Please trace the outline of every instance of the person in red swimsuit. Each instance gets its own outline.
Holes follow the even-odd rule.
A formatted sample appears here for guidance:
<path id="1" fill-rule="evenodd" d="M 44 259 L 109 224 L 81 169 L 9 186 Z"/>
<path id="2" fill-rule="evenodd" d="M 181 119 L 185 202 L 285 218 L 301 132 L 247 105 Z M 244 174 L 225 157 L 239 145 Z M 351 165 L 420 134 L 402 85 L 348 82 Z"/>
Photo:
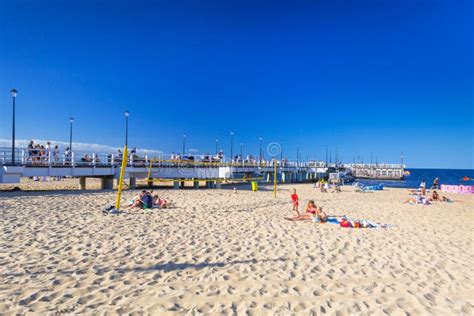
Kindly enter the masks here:
<path id="1" fill-rule="evenodd" d="M 295 213 L 296 211 L 297 216 L 300 216 L 299 209 L 298 211 L 299 203 L 299 198 L 297 194 L 296 193 L 296 189 L 293 189 L 293 194 L 291 196 L 292 203 L 293 207 L 292 209 Z"/>

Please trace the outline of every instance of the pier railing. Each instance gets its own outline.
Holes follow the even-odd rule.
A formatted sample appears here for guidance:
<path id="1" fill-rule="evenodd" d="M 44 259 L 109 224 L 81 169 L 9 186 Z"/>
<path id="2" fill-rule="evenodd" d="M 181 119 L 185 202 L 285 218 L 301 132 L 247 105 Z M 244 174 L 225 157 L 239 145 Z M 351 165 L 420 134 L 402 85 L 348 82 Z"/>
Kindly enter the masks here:
<path id="1" fill-rule="evenodd" d="M 33 167 L 120 167 L 123 157 L 121 153 L 95 153 L 79 151 L 66 152 L 48 151 L 47 150 L 42 153 L 18 147 L 15 151 L 15 160 L 12 164 Z M 268 160 L 244 159 L 228 159 L 224 156 L 212 155 L 179 156 L 175 155 L 153 155 L 132 153 L 128 157 L 128 167 L 185 167 L 255 167 L 266 168 L 273 167 L 273 159 Z M 366 170 L 385 169 L 404 169 L 405 165 L 399 164 L 342 164 L 328 163 L 320 161 L 289 161 L 284 159 L 276 161 L 278 167 L 285 168 L 349 168 L 353 170 L 362 169 Z M 11 148 L 0 147 L 0 164 L 5 165 L 11 165 L 12 161 Z"/>
<path id="2" fill-rule="evenodd" d="M 17 148 L 15 151 L 15 160 L 12 164 L 11 152 L 11 148 L 0 148 L 0 164 L 5 165 L 18 165 L 30 167 L 103 167 L 120 166 L 123 158 L 122 153 L 95 153 L 80 151 L 73 151 L 59 152 L 52 150 L 30 150 L 23 148 Z M 186 167 L 273 167 L 273 160 L 239 159 L 230 160 L 223 156 L 198 155 L 194 156 L 160 155 L 159 156 L 146 154 L 140 155 L 133 153 L 128 156 L 128 161 L 127 166 L 138 167 L 171 167 L 175 166 Z M 316 162 L 298 162 L 283 160 L 277 160 L 277 167 L 303 168 L 308 167 L 324 167 L 324 163 Z"/>
<path id="3" fill-rule="evenodd" d="M 368 169 L 404 169 L 406 165 L 400 164 L 391 164 L 381 163 L 369 164 L 355 163 L 352 163 L 348 164 L 344 164 L 345 167 L 353 168 Z"/>

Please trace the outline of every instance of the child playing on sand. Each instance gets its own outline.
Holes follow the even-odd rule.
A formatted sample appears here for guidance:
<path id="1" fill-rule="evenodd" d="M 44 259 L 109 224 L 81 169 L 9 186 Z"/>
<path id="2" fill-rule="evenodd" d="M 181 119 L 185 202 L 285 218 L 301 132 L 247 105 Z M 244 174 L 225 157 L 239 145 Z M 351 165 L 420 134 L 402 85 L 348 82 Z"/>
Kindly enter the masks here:
<path id="1" fill-rule="evenodd" d="M 293 189 L 293 194 L 291 196 L 292 203 L 293 207 L 292 209 L 295 213 L 296 211 L 297 216 L 301 215 L 300 214 L 298 210 L 299 202 L 299 198 L 297 194 L 296 193 L 296 189 Z"/>

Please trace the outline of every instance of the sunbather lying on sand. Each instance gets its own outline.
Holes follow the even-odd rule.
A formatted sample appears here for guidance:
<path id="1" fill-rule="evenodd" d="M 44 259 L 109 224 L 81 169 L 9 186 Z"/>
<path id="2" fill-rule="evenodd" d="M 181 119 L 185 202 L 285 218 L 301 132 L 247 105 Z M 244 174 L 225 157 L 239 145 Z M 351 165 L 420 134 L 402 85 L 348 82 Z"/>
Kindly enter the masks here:
<path id="1" fill-rule="evenodd" d="M 416 204 L 429 205 L 430 203 L 430 201 L 426 198 L 422 196 L 421 195 L 417 195 L 416 198 L 410 198 L 403 202 L 406 203 Z"/>
<path id="2" fill-rule="evenodd" d="M 444 196 L 440 196 L 437 192 L 438 191 L 433 191 L 432 196 L 428 199 L 431 201 L 448 202 L 454 202 L 454 201 Z"/>

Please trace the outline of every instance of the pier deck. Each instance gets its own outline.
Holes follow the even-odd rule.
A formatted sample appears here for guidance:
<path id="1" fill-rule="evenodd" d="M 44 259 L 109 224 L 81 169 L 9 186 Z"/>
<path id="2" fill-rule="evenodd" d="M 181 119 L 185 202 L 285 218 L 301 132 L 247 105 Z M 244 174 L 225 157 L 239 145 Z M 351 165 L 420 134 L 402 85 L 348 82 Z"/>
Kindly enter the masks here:
<path id="1" fill-rule="evenodd" d="M 340 168 L 352 171 L 352 175 L 356 178 L 389 179 L 403 179 L 404 165 L 390 165 L 346 164 L 337 166 L 320 162 L 296 162 L 276 161 L 276 167 L 273 161 L 253 161 L 225 162 L 225 160 L 213 162 L 198 160 L 166 160 L 161 157 L 154 157 L 130 155 L 125 171 L 125 178 L 134 183 L 136 179 L 152 179 L 173 180 L 177 182 L 198 180 L 203 181 L 220 182 L 228 180 L 244 180 L 257 178 L 271 181 L 276 168 L 278 182 L 305 181 L 311 181 L 326 176 L 329 169 Z M 121 156 L 115 156 L 111 154 L 93 154 L 84 159 L 83 153 L 72 153 L 68 156 L 63 154 L 55 157 L 30 157 L 25 150 L 18 150 L 16 162 L 11 163 L 11 153 L 8 149 L 0 150 L 0 183 L 19 183 L 22 177 L 77 177 L 85 185 L 85 178 L 92 177 L 103 179 L 103 189 L 112 188 L 111 181 L 119 178 L 121 166 Z"/>

